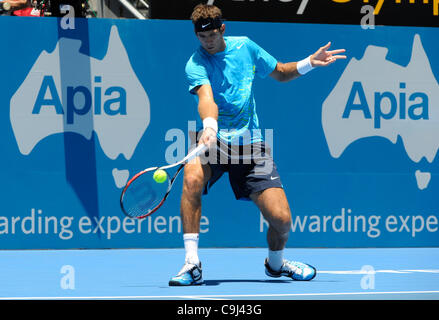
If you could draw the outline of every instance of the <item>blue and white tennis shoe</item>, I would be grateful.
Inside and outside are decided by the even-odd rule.
[[[282,265],[279,271],[274,271],[276,270],[271,269],[268,263],[268,258],[265,261],[265,272],[268,276],[273,277],[278,277],[285,276],[297,281],[308,281],[313,279],[316,275],[316,269],[312,266],[308,264],[300,262],[284,260]]]
[[[177,275],[171,278],[169,282],[169,286],[182,286],[199,285],[203,284],[202,273],[201,262],[198,264],[194,264],[186,262],[183,267]]]

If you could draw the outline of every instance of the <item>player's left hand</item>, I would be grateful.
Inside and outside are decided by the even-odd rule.
[[[340,49],[328,51],[331,45],[331,42],[327,42],[329,43],[320,48],[310,57],[311,61],[311,65],[314,67],[318,67],[327,66],[339,59],[347,59],[346,55],[340,55],[340,53],[343,53],[347,50],[343,49]]]

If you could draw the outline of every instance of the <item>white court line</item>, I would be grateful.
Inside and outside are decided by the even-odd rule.
[[[107,299],[111,300],[128,299],[177,299],[175,298],[184,299],[192,299],[215,298],[253,298],[276,297],[280,297],[323,296],[346,295],[346,296],[353,295],[372,295],[395,294],[424,294],[439,293],[439,291],[395,291],[379,292],[364,291],[360,292],[343,292],[321,293],[306,293],[284,294],[270,294],[230,295],[196,295],[198,296],[190,295],[186,296],[182,295],[174,296],[168,295],[170,296],[81,296],[73,297],[74,296],[59,297],[0,297],[0,300],[100,300]]]
[[[184,297],[179,297],[182,298],[186,299],[203,300],[230,300],[230,298],[226,299],[226,298],[208,297],[192,296],[186,296]]]
[[[361,292],[344,292],[322,293],[305,293],[283,294],[270,294],[228,295],[200,295],[156,296],[78,296],[76,297],[72,296],[58,297],[54,296],[50,297],[0,297],[0,300],[99,300],[140,299],[189,299],[222,300],[236,298],[259,298],[263,299],[265,297],[293,297],[326,296],[343,295],[347,296],[352,295],[372,295],[395,294],[424,294],[439,293],[439,291],[391,291],[385,292],[363,291]],[[439,269],[423,269],[391,270],[375,270],[374,273],[391,273],[396,274],[425,273],[439,273]],[[345,270],[339,271],[335,270],[327,271],[323,270],[316,273],[321,274],[330,274],[353,275],[371,274],[371,271],[359,270]]]
[[[343,274],[347,275],[352,274],[359,274],[384,273],[402,274],[419,273],[439,273],[439,269],[419,269],[413,270],[415,269],[405,270],[395,270],[385,269],[383,270],[375,270],[371,272],[372,271],[362,270],[352,270],[330,271],[317,271],[317,274]]]
[[[432,273],[439,273],[439,270],[437,269],[426,269],[424,270],[401,270],[399,271],[408,272],[417,272]]]

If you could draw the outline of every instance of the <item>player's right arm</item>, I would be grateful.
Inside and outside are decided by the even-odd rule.
[[[199,143],[203,143],[210,147],[214,146],[216,143],[216,137],[218,128],[216,122],[218,118],[218,107],[214,100],[212,89],[209,84],[204,84],[199,86],[194,90],[198,97],[198,112],[200,117],[203,122],[203,132],[200,138]]]

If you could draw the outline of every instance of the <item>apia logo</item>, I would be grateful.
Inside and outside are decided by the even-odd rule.
[[[423,92],[414,92],[409,94],[405,91],[406,87],[406,82],[401,82],[399,86],[400,92],[396,94],[390,91],[378,92],[374,92],[373,115],[373,122],[375,130],[381,128],[381,120],[388,120],[396,118],[402,119],[421,120],[429,120],[429,102],[428,95]],[[365,119],[372,119],[371,109],[366,97],[362,83],[359,81],[354,81],[342,117],[344,119],[349,119],[352,111],[358,111],[362,112]]]
[[[113,86],[106,89],[102,96],[102,87],[98,85],[94,85],[93,93],[85,86],[67,86],[66,90],[67,94],[67,102],[66,109],[62,105],[59,94],[57,90],[52,76],[46,75],[44,77],[31,114],[40,114],[42,106],[47,107],[52,106],[56,114],[60,115],[64,114],[64,108],[66,110],[66,124],[73,124],[75,115],[84,115],[89,113],[92,108],[94,115],[100,115],[104,113],[110,116],[123,115],[127,115],[127,94],[125,89],[119,86]],[[103,81],[101,76],[95,76],[94,80],[95,84],[99,84]],[[77,102],[82,96],[82,106],[78,106]],[[49,94],[50,98],[45,97]]]
[[[107,53],[103,59],[96,59],[80,52],[81,41],[61,38],[52,53],[42,52],[29,72],[26,78],[10,100],[10,121],[20,152],[24,155],[29,154],[40,141],[50,135],[67,132],[74,132],[90,140],[93,130],[96,134],[102,149],[108,158],[115,159],[122,153],[129,160],[150,122],[150,105],[148,97],[131,66],[127,53],[118,34],[117,27],[112,26]]]
[[[429,59],[422,45],[420,35],[415,35],[410,62],[404,67],[386,59],[388,52],[387,48],[369,45],[360,61],[352,57],[337,83],[322,105],[322,125],[331,156],[338,159],[348,146],[356,141],[369,137],[382,137],[396,145],[399,136],[410,159],[415,162],[420,162],[424,157],[429,163],[433,162],[439,149],[439,126],[435,125],[439,120],[439,85],[432,71]],[[420,179],[420,173],[415,176],[423,190],[427,187]]]

